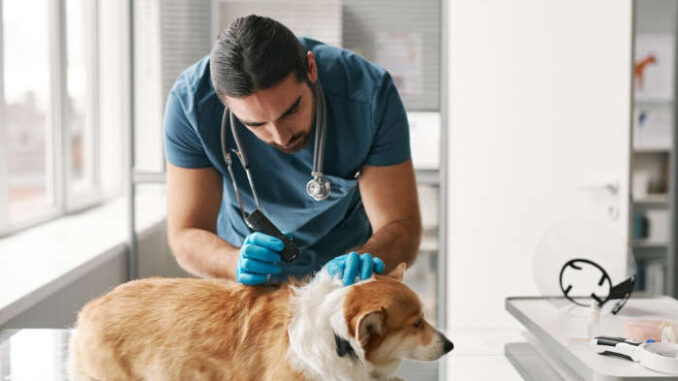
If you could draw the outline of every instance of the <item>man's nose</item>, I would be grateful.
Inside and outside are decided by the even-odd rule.
[[[291,132],[287,129],[281,126],[276,124],[272,124],[271,131],[271,135],[274,142],[276,144],[283,146],[288,144],[290,139],[292,136]]]

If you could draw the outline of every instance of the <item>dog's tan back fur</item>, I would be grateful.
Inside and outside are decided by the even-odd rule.
[[[287,327],[291,317],[289,308],[291,292],[289,285],[249,287],[223,280],[207,279],[170,279],[152,278],[127,283],[119,286],[110,293],[87,304],[78,317],[77,333],[72,342],[73,372],[84,379],[107,380],[280,380],[305,380],[302,375],[290,369],[287,361],[281,361],[288,349]]]

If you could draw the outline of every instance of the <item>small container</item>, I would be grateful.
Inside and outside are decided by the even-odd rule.
[[[645,319],[624,319],[623,323],[624,329],[624,337],[625,337],[634,341],[644,342],[648,340],[653,340],[658,342],[662,341],[662,332],[664,329],[667,322],[665,320]]]

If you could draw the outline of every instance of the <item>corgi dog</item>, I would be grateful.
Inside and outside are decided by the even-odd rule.
[[[402,282],[404,262],[386,276],[377,275],[347,287],[323,270],[306,284],[283,283],[277,286],[247,286],[221,279],[174,279],[154,278],[132,281],[119,286],[107,294],[88,303],[79,314],[70,345],[72,380],[254,380],[269,381],[290,380],[321,381],[399,380],[392,376],[404,358],[429,361],[437,359],[453,349],[453,344],[423,318],[421,302],[415,293]]]

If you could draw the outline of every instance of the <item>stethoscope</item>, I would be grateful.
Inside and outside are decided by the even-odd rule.
[[[324,92],[318,79],[314,86],[314,92],[316,96],[315,115],[315,124],[316,130],[314,143],[313,166],[311,174],[311,178],[306,185],[307,194],[316,201],[322,201],[329,197],[331,189],[331,185],[329,181],[323,174],[324,143],[325,139],[326,123],[326,109]],[[225,107],[221,123],[221,149],[232,181],[235,187],[235,180],[232,170],[232,161],[226,146],[226,123],[227,117],[230,122],[231,130],[238,150],[233,150],[240,160],[246,174],[257,208],[260,208],[258,197],[253,182],[248,163],[247,158],[240,139],[235,121],[235,117],[228,107]],[[236,186],[236,194],[240,203],[240,197]]]
[[[299,251],[295,244],[286,236],[266,217],[262,211],[245,152],[238,133],[234,115],[226,105],[222,116],[220,134],[222,152],[238,203],[243,220],[250,229],[272,235],[282,240],[285,245],[282,255],[283,260],[290,262],[299,255]],[[324,92],[318,79],[313,89],[316,96],[315,115],[315,135],[313,161],[313,166],[311,174],[312,178],[306,185],[306,190],[309,196],[315,200],[320,201],[328,198],[331,190],[330,182],[323,174],[324,138],[325,138],[326,122],[325,116],[326,112]],[[229,120],[233,136],[238,150],[232,149],[239,159],[245,172],[257,208],[250,215],[246,214],[232,168],[232,160],[226,144],[226,120]]]

